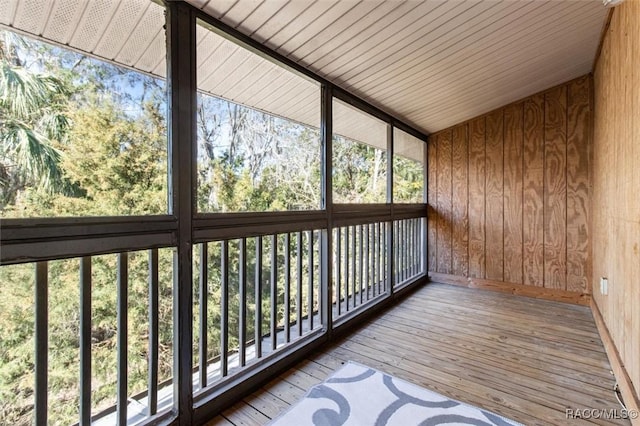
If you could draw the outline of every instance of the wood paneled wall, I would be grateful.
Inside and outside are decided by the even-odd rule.
[[[534,287],[583,294],[590,293],[589,216],[589,187],[591,120],[591,81],[588,75],[430,136],[429,144],[429,270],[436,273],[487,280],[491,282]]]
[[[633,385],[631,391],[640,400],[640,0],[628,0],[614,9],[610,25],[603,42],[602,49],[594,74],[594,143],[593,190],[593,271],[594,299],[614,343],[622,363]],[[608,277],[608,295],[599,294],[599,277]],[[622,382],[623,378],[616,374],[618,381]]]

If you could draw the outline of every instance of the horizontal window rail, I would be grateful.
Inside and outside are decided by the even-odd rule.
[[[109,217],[48,218],[28,219],[3,219],[1,225],[1,236],[0,264],[15,264],[112,253],[126,251],[142,250],[153,247],[158,248],[176,245],[177,222],[175,217],[165,216]]]
[[[230,213],[218,214],[214,213],[198,214],[193,222],[195,242],[200,242],[266,235],[303,231],[311,229],[321,229],[327,227],[327,216],[325,211],[293,211],[288,212]]]

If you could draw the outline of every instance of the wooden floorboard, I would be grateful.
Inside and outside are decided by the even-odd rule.
[[[612,391],[615,382],[590,310],[586,307],[441,284],[431,283],[336,342],[316,352],[253,394],[226,410],[207,425],[262,425],[300,400],[311,387],[319,383],[348,361],[358,362],[432,390],[448,397],[490,410],[528,425],[630,424],[623,420],[583,419],[566,420],[565,409],[621,409]]]

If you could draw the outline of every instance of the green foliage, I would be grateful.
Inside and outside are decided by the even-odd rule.
[[[222,100],[201,95],[198,113],[198,211],[205,212],[272,211],[293,210],[307,210],[320,208],[321,182],[320,162],[321,154],[320,136],[318,130],[314,129]]]
[[[164,123],[152,124],[147,116],[149,109],[139,119],[131,119],[117,112],[116,106],[110,103],[87,105],[71,112],[75,125],[70,135],[74,142],[67,148],[63,164],[65,175],[69,180],[84,190],[84,208],[74,208],[73,214],[80,212],[91,215],[138,215],[167,213],[167,166],[166,151],[167,143]]]
[[[8,204],[14,202],[18,192],[28,186],[37,186],[41,191],[52,192],[63,188],[60,166],[60,151],[54,146],[63,142],[70,122],[63,112],[64,105],[68,90],[62,81],[50,75],[33,72],[11,62],[6,56],[0,59],[0,211]]]
[[[115,91],[110,79],[123,79],[123,74],[113,67],[34,42],[25,42],[37,70],[3,64],[11,80],[4,81],[3,137],[10,138],[9,123],[22,122],[27,136],[26,148],[51,149],[50,159],[56,171],[57,187],[43,190],[42,179],[48,179],[39,151],[24,150],[22,164],[13,151],[5,150],[4,164],[11,159],[14,174],[22,179],[4,205],[3,217],[111,216],[161,214],[167,212],[167,145],[162,86],[150,78],[132,73],[125,78],[134,88],[131,95]],[[226,120],[227,140],[199,157],[201,182],[197,204],[204,210],[253,211],[318,208],[320,203],[320,148],[318,132],[263,113],[242,109],[224,101],[206,98],[211,107],[205,126]],[[0,335],[0,424],[31,424],[33,406],[34,332],[34,268],[33,264],[0,267],[0,282],[7,283],[5,297],[0,300],[0,326],[6,331]],[[78,420],[79,399],[79,259],[49,262],[49,417],[52,424],[69,424]],[[116,335],[116,254],[92,257],[92,404],[94,414],[114,404],[117,378]],[[145,252],[129,253],[128,311],[129,395],[146,390],[148,345],[148,262]],[[172,249],[160,250],[160,382],[172,377]],[[209,359],[219,356],[221,287],[220,243],[209,244]],[[237,241],[230,253],[230,297],[229,316],[230,350],[238,346],[239,297],[237,288],[239,265]],[[262,308],[265,333],[270,327],[269,240],[264,241]],[[250,268],[247,291],[248,339],[253,339],[255,312],[255,271]],[[283,326],[283,240],[280,236],[276,326]],[[52,118],[27,121],[24,114],[37,115],[17,102],[23,98],[40,105]],[[248,239],[248,263],[255,265],[255,239]],[[58,124],[63,131],[40,131],[43,125]],[[305,250],[303,274],[306,283],[309,276]],[[316,300],[319,267],[316,255]],[[198,316],[194,316],[194,330],[198,330]],[[197,366],[197,339],[194,353]]]
[[[424,166],[420,162],[410,159],[397,156],[394,156],[393,167],[394,172],[393,176],[394,184],[393,188],[394,192],[394,202],[403,203],[421,203],[425,202],[423,193],[424,185]]]
[[[4,42],[0,46],[0,210],[3,218],[143,215],[166,214],[168,210],[166,111],[163,81],[1,31]],[[202,94],[198,108],[197,207],[200,212],[234,212],[320,209],[321,202],[321,147],[319,130]],[[34,264],[0,266],[0,283],[4,284],[0,309],[0,424],[26,425],[32,422],[34,375]],[[270,282],[272,240],[263,238],[261,302],[256,301],[256,238],[247,238],[247,301],[239,300],[239,241],[229,241],[229,344],[232,351],[238,346],[240,304],[247,303],[247,345],[253,340],[256,304],[261,303],[263,331],[269,333],[272,303],[277,306],[276,328],[295,319],[298,308],[303,318],[319,306],[319,243],[316,237],[314,265],[309,265],[308,234],[301,236],[302,287],[290,286],[291,319],[284,313],[284,235],[278,235],[276,283]],[[77,422],[79,401],[79,258],[49,262],[49,414],[52,425]],[[116,312],[117,254],[92,256],[92,391],[92,407],[94,414],[115,404],[117,372],[116,343],[117,333]],[[334,142],[334,202],[386,202],[386,152],[338,137]],[[129,396],[146,390],[148,370],[148,252],[129,253],[128,310]],[[172,318],[173,248],[160,249],[158,270],[160,275],[160,382],[172,378]],[[212,242],[208,252],[208,360],[215,360],[220,353],[221,281],[221,242]],[[420,168],[408,160],[394,165],[398,195],[407,200],[416,200],[422,193]],[[194,273],[194,313],[198,312],[198,272]],[[294,237],[290,248],[292,272],[298,260]],[[310,283],[313,278],[315,306],[306,306]],[[198,245],[194,249],[194,271],[199,271]],[[198,364],[198,340],[194,339],[194,365]],[[305,302],[299,307],[294,304],[299,292]],[[271,300],[271,286],[276,284],[276,301]],[[194,335],[199,328],[198,315],[194,315]]]
[[[339,136],[334,136],[333,143],[333,181],[334,203],[386,203],[386,152],[364,144],[349,140]]]
[[[33,267],[29,265],[16,265],[0,267],[0,282],[11,285],[3,285],[3,295],[0,299],[0,327],[4,330],[0,334],[0,421],[4,424],[29,424],[33,401],[33,391],[34,379],[33,370],[35,361],[34,356],[34,340],[33,281]]]
[[[149,92],[162,92],[162,87],[149,78],[133,74],[134,84],[147,87],[137,99],[112,92],[113,85],[99,78],[123,78],[111,67],[89,59],[84,67],[85,75],[61,66],[61,61],[74,57],[58,58],[59,49],[12,36],[16,43],[11,56],[0,56],[0,170],[3,217],[99,216],[157,214],[167,212],[167,145],[163,98]],[[34,329],[34,268],[32,264],[0,267],[0,282],[6,285],[0,301],[0,385],[0,424],[30,424],[33,409]],[[49,417],[52,424],[69,424],[78,420],[79,394],[79,260],[49,262]],[[92,403],[96,412],[115,403],[116,372],[116,255],[92,257]],[[148,330],[148,264],[145,252],[129,254],[129,390],[132,395],[146,389]],[[171,377],[172,356],[171,295],[173,262],[172,249],[160,250],[159,267],[161,288],[160,307],[160,380]],[[35,49],[21,51],[19,45]],[[28,68],[27,62],[41,64]]]

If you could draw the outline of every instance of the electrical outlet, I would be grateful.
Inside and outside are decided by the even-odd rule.
[[[608,279],[605,277],[601,277],[600,282],[600,291],[602,295],[608,295]]]

